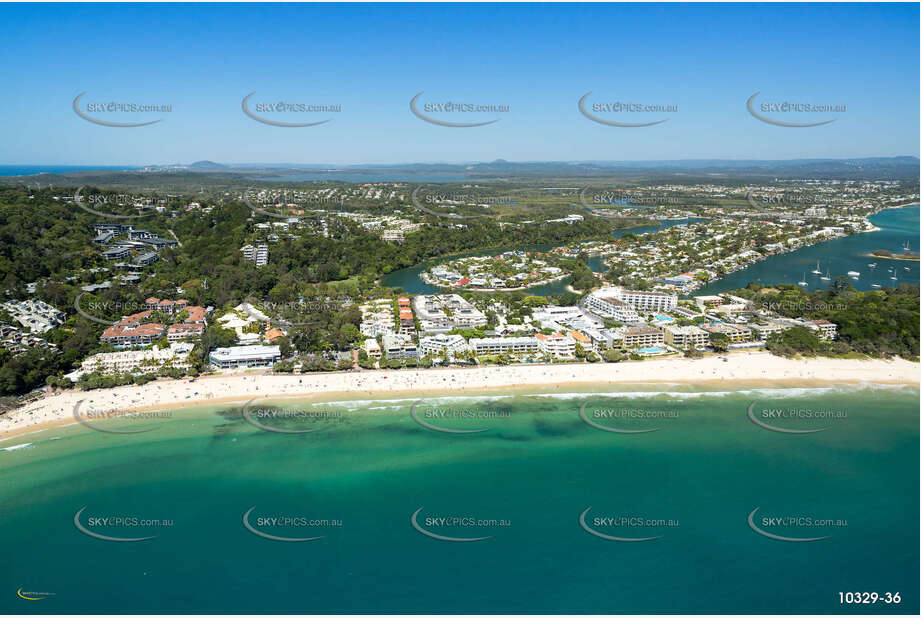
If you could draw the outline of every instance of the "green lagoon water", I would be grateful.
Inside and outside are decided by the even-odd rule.
[[[919,390],[867,385],[861,387],[746,390],[715,392],[661,386],[624,392],[517,395],[426,400],[413,408],[419,421],[447,429],[488,431],[457,434],[429,430],[411,417],[411,401],[358,401],[286,405],[281,413],[327,412],[327,419],[257,417],[265,427],[320,430],[299,435],[264,431],[245,421],[237,407],[185,409],[164,421],[108,420],[104,428],[157,428],[131,435],[106,434],[76,424],[0,443],[0,536],[4,553],[0,576],[0,613],[379,613],[651,613],[655,612],[854,613],[918,613],[919,566]],[[901,605],[840,606],[838,592],[900,592]],[[95,524],[102,516],[168,519],[173,525],[156,528]],[[73,516],[85,506],[78,522],[95,533],[124,538],[158,535],[140,543],[98,540],[76,529]],[[776,525],[768,517],[832,518],[836,526]],[[329,520],[330,525],[272,526],[260,516]],[[261,537],[243,527],[243,514],[253,508],[249,522],[256,530],[279,537],[324,537],[307,542],[282,542]],[[787,538],[830,537],[814,542],[779,541],[754,532],[747,519],[756,507],[756,527]],[[780,429],[827,429],[818,433],[792,434],[763,429],[746,415],[751,403],[756,417]],[[635,542],[612,541],[586,532],[578,518],[588,507],[587,527],[609,536],[658,539]],[[455,542],[436,539],[412,527],[411,517],[419,508],[418,527],[431,533],[458,538],[492,537],[481,541]],[[826,419],[772,418],[772,412],[820,411]],[[644,525],[607,525],[602,517],[635,517]],[[439,517],[474,518],[472,525],[439,526]],[[625,434],[592,427],[580,417],[580,407],[588,420],[604,427],[653,432]],[[48,594],[40,602],[18,599],[17,590]]]

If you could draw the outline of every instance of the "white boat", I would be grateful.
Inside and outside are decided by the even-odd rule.
[[[872,269],[875,269],[877,265],[876,263],[871,263],[867,265],[869,266],[868,267]]]
[[[824,274],[821,278],[821,280],[826,280],[824,281],[830,280],[830,276],[828,271],[826,271],[825,276]]]
[[[860,273],[857,271],[848,271],[847,273],[849,277],[850,276],[855,278],[860,276]]]
[[[820,266],[818,261],[815,269],[813,270],[812,271],[813,274],[817,274],[821,275],[822,273],[820,269]]]
[[[903,267],[904,271],[910,271],[910,268],[908,267]]]
[[[800,286],[806,287],[808,286],[808,282],[805,281],[805,273],[803,273],[803,280],[802,280],[796,284]]]
[[[871,287],[874,288],[878,289],[882,287],[881,286],[880,284],[872,284]]]

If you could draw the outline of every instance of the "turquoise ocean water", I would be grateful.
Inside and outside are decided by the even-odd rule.
[[[110,435],[77,424],[0,443],[0,538],[5,552],[0,574],[1,613],[277,613],[625,613],[681,612],[704,613],[918,613],[919,389],[865,385],[860,387],[711,390],[658,386],[603,393],[546,393],[390,401],[359,401],[250,407],[246,416],[266,428],[315,432],[295,434],[260,429],[233,406],[180,410],[169,418],[98,421],[103,428],[152,431]],[[900,605],[840,605],[839,592],[900,593]],[[102,540],[80,531],[74,521],[91,533],[120,538],[156,537],[138,543]],[[300,542],[270,540],[257,532],[285,538],[323,538]],[[161,525],[133,524],[133,518],[161,520]],[[652,538],[647,541],[608,540],[589,531],[623,539]],[[447,433],[433,428],[486,432]]]

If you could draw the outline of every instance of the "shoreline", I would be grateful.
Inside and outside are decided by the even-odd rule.
[[[319,401],[420,398],[432,396],[477,396],[502,391],[512,394],[524,392],[615,392],[619,386],[650,385],[653,389],[667,387],[718,387],[726,390],[771,387],[794,388],[868,384],[919,386],[919,364],[902,359],[886,360],[863,360],[816,358],[795,360],[778,357],[762,351],[751,351],[697,359],[674,358],[615,363],[519,365],[432,369],[340,372],[325,374],[272,374],[254,371],[203,377],[193,382],[186,380],[153,381],[142,386],[126,386],[88,391],[70,390],[51,395],[0,417],[0,443],[36,432],[77,422],[73,415],[75,405],[82,400],[81,413],[125,413],[244,403],[252,399]]]

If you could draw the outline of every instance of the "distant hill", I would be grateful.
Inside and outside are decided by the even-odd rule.
[[[188,166],[189,169],[198,170],[228,170],[229,166],[211,161],[205,160],[201,160],[193,163]]]

